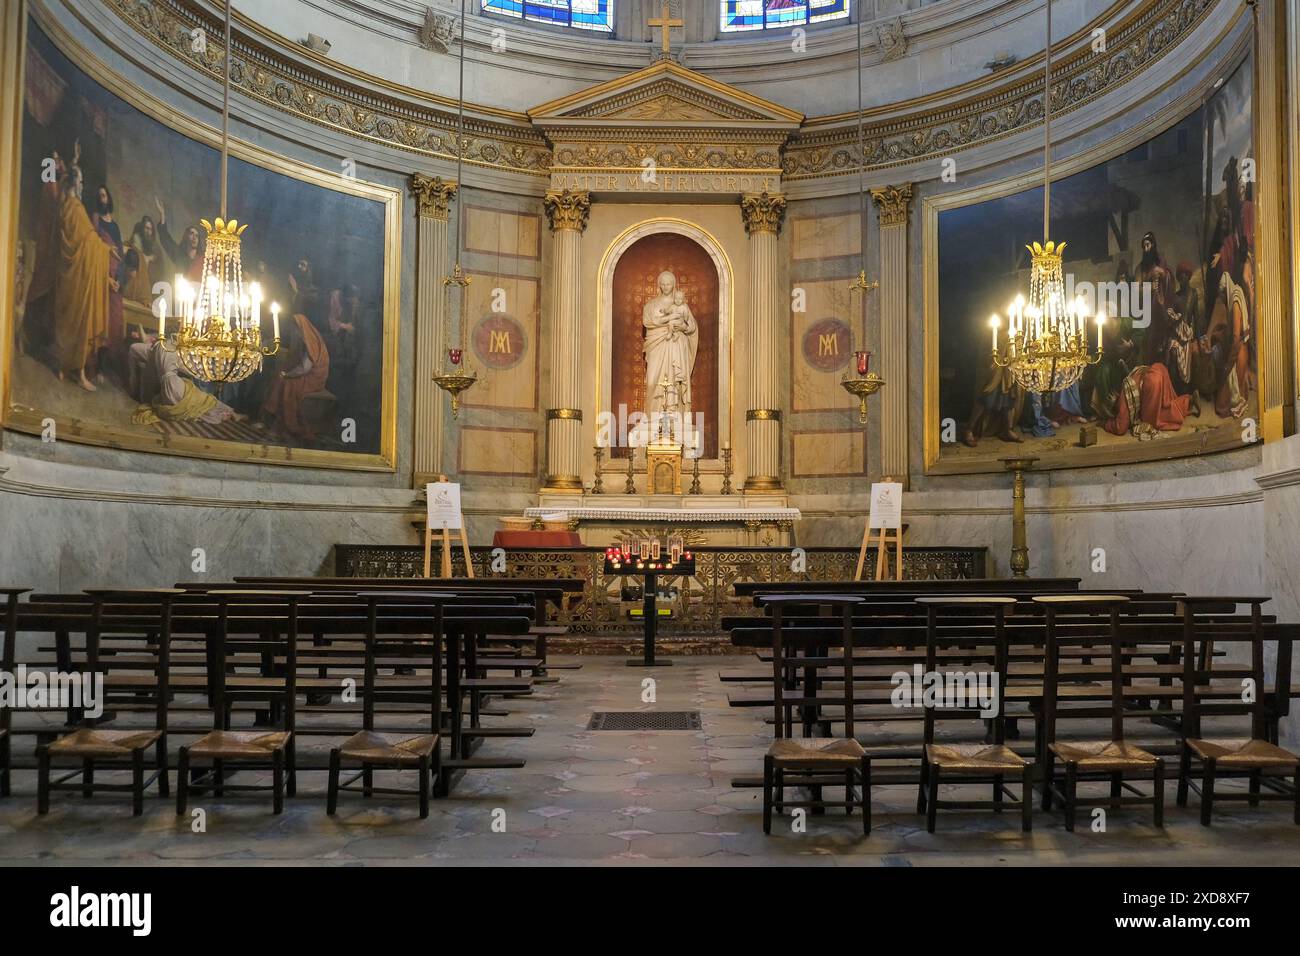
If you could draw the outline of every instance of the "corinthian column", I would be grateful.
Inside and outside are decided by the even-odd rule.
[[[881,474],[906,484],[908,475],[907,356],[908,224],[913,190],[912,183],[871,190],[871,195],[879,213],[880,239],[879,291],[880,299],[880,353],[878,367],[885,384],[880,396]]]
[[[745,493],[780,492],[783,488],[779,472],[781,427],[781,412],[778,406],[778,307],[783,297],[778,285],[777,240],[786,210],[784,194],[745,194],[741,201],[742,216],[750,247],[750,279],[749,298],[752,320],[746,345],[750,357],[749,396],[745,427],[746,465]]]
[[[410,188],[418,203],[417,263],[413,461],[414,483],[417,488],[434,479],[443,471],[444,394],[431,380],[439,369],[445,346],[445,300],[441,279],[451,271],[448,262],[448,231],[449,207],[458,189],[457,183],[417,173],[411,177]]]
[[[580,272],[581,238],[588,221],[590,197],[586,191],[548,191],[543,202],[553,235],[551,301],[549,348],[551,372],[547,421],[547,474],[543,490],[581,492],[580,461],[582,414],[580,406],[581,351],[580,347]]]

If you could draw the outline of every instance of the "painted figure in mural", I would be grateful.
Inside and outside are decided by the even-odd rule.
[[[975,447],[981,437],[995,437],[1005,442],[1020,443],[1026,441],[1017,427],[1025,406],[1025,392],[1015,381],[1009,369],[997,366],[986,356],[982,361],[970,416],[962,435],[962,442],[969,447]],[[1003,343],[1002,354],[1005,361],[1006,347]]]
[[[54,286],[54,328],[55,354],[59,377],[74,376],[78,384],[87,391],[96,391],[96,386],[87,374],[88,367],[93,368],[98,350],[106,342],[109,320],[109,296],[116,282],[112,277],[113,247],[96,229],[82,201],[83,177],[79,167],[71,167],[63,185],[59,217],[59,265]]]
[[[130,347],[128,365],[132,393],[144,398],[131,417],[134,424],[151,425],[161,422],[200,422],[206,424],[216,424],[233,419],[241,422],[244,418],[214,396],[202,390],[189,378],[184,376],[178,353],[156,340],[150,343],[136,343]]]
[[[112,194],[107,185],[101,184],[96,191],[92,223],[102,238],[113,250],[110,265],[111,273],[105,355],[101,356],[101,370],[114,364],[114,360],[121,357],[126,336],[123,298],[121,287],[124,252],[120,227],[114,219],[114,203]]]
[[[160,241],[172,265],[172,272],[180,274],[192,283],[199,283],[202,279],[203,255],[203,241],[197,226],[191,225],[184,230],[179,242],[174,239],[168,228],[165,208],[160,199],[155,196],[155,206],[159,215],[157,226]]]
[[[1138,281],[1150,285],[1150,324],[1145,333],[1143,344],[1143,357],[1148,362],[1160,360],[1168,345],[1173,317],[1171,313],[1174,297],[1173,274],[1160,251],[1158,241],[1154,232],[1148,231],[1142,236],[1142,255],[1137,272]]]
[[[160,269],[159,257],[162,251],[153,217],[145,215],[134,225],[128,244],[126,259],[129,264],[129,280],[123,284],[123,294],[126,299],[151,307],[153,297],[153,286],[155,269]]]
[[[669,410],[685,415],[691,410],[691,377],[698,348],[698,325],[672,271],[663,271],[657,278],[659,294],[649,299],[643,307],[643,325],[645,333],[643,349],[646,365],[646,412],[651,415]],[[672,397],[659,385],[665,381],[676,384],[676,394]]]
[[[272,380],[262,408],[262,425],[269,425],[283,435],[302,441],[314,441],[317,437],[316,427],[303,412],[306,398],[324,390],[330,371],[330,355],[324,339],[307,316],[297,313],[292,316],[293,322],[282,327],[281,369]]]

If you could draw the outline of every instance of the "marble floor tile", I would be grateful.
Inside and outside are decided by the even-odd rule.
[[[1080,811],[1078,832],[1066,833],[1060,815],[1035,812],[1033,833],[1020,833],[1018,813],[942,812],[936,834],[926,834],[912,785],[873,787],[873,834],[863,838],[860,817],[837,810],[805,817],[796,829],[793,816],[776,816],[771,837],[762,834],[760,791],[732,787],[733,775],[758,776],[771,736],[763,708],[729,708],[726,697],[739,686],[718,681],[718,672],[752,663],[738,658],[686,657],[656,675],[656,704],[641,703],[643,671],[625,667],[622,658],[583,656],[580,670],[556,670],[560,680],[532,696],[494,702],[509,715],[484,722],[536,728],[532,738],[487,738],[479,756],[524,759],[524,769],[472,771],[459,780],[449,799],[433,801],[429,818],[420,821],[414,799],[344,794],[335,817],[325,815],[325,773],[300,771],[297,794],[275,818],[267,794],[197,795],[191,807],[204,810],[205,832],[194,832],[192,817],[176,818],[173,801],[150,795],[142,818],[132,818],[128,800],[107,793],[86,801],[78,795],[55,794],[48,817],[35,814],[35,775],[29,768],[15,772],[12,798],[0,800],[0,864],[254,865],[299,862],[325,866],[478,864],[528,866],[798,865],[802,866],[1143,865],[1178,866],[1294,863],[1300,856],[1300,833],[1284,804],[1268,804],[1255,812],[1240,804],[1225,804],[1211,829],[1199,826],[1196,807],[1176,808],[1170,781],[1165,830],[1153,828],[1148,812],[1135,808],[1109,814],[1105,832],[1093,832],[1086,808]],[[696,732],[594,732],[586,729],[593,710],[700,710],[703,724]],[[867,742],[916,739],[911,723],[864,721],[859,734]],[[299,752],[319,758],[330,737],[305,736]],[[30,757],[29,736],[14,749],[19,760]],[[383,774],[383,783],[409,787],[412,780]]]

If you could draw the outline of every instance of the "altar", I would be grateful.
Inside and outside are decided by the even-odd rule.
[[[524,516],[540,520],[564,520],[586,546],[606,546],[625,536],[652,535],[659,536],[682,535],[691,546],[738,547],[778,547],[795,545],[795,523],[801,516],[799,509],[784,506],[784,499],[775,499],[771,496],[655,495],[599,495],[567,496],[562,502],[554,501],[525,509]]]

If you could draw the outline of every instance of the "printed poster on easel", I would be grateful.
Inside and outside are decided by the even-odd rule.
[[[889,482],[872,483],[871,489],[869,529],[900,530],[902,522],[902,503],[903,487],[901,483]]]
[[[427,484],[428,527],[435,528],[460,529],[462,525],[460,487],[459,483],[441,482]]]
[[[903,487],[901,483],[888,480],[871,484],[869,517],[865,527],[854,580],[861,580],[869,544],[874,529],[878,532],[875,580],[884,580],[887,566],[887,543],[895,546],[895,579],[901,581],[903,568],[902,538],[903,534],[902,513]]]
[[[432,566],[432,544],[435,533],[441,537],[441,577],[448,578],[452,577],[451,543],[451,532],[457,532],[464,559],[467,577],[475,577],[461,509],[461,489],[459,484],[443,481],[426,484],[427,509],[424,548],[424,577],[430,577]]]

